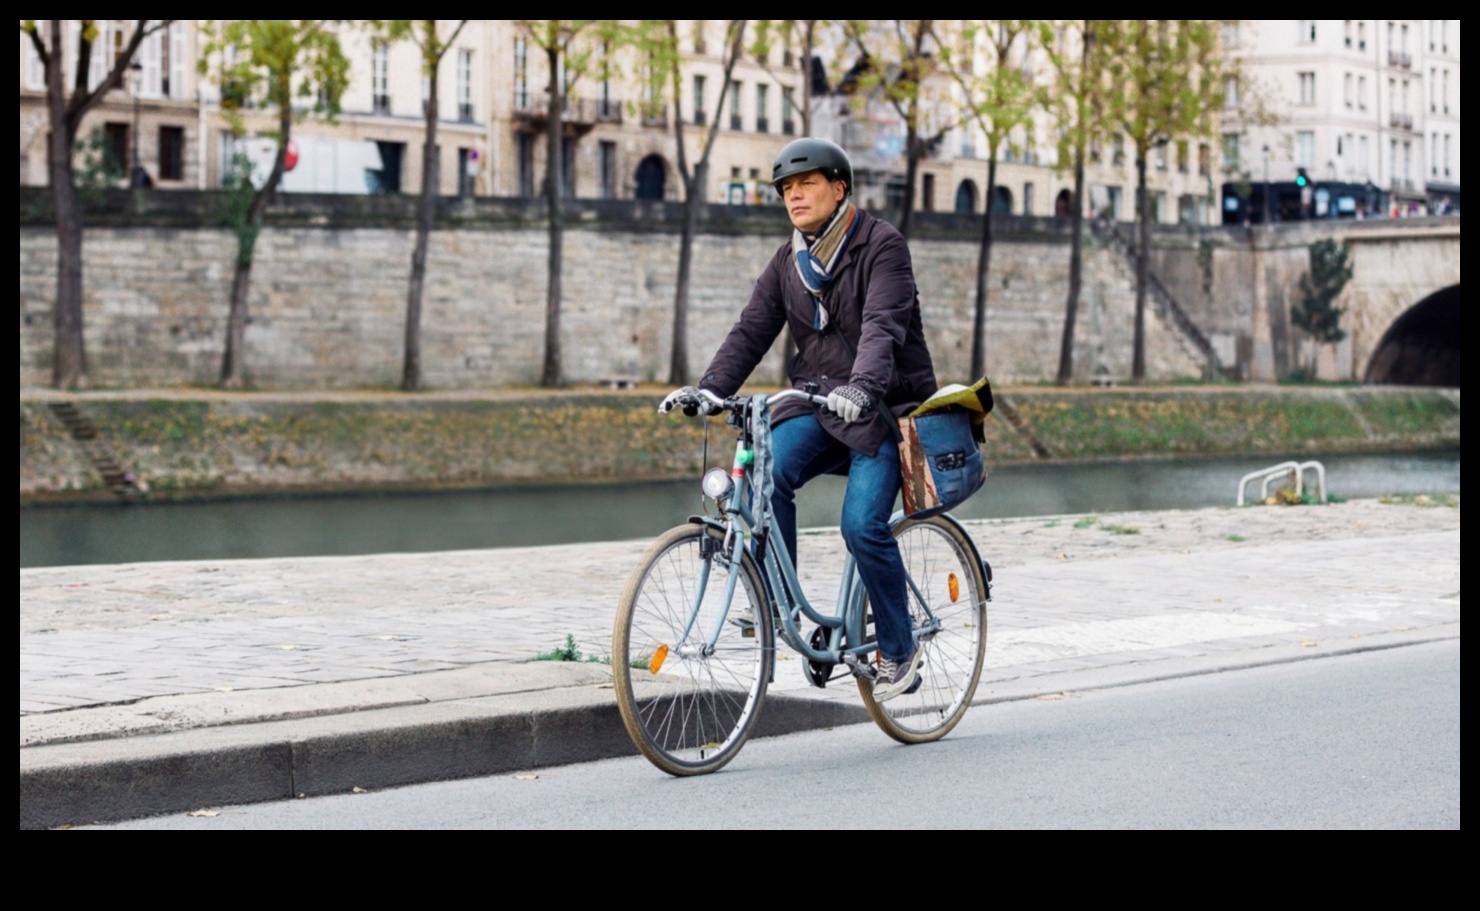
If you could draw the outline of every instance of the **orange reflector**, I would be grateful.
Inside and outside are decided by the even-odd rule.
[[[958,578],[955,573],[948,573],[948,587],[950,599],[953,603],[959,599],[960,595],[960,588]]]
[[[668,645],[660,645],[650,660],[648,666],[649,671],[654,674],[658,673],[668,654]]]

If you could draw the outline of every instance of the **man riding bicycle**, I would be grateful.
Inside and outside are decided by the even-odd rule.
[[[820,411],[797,399],[779,404],[772,415],[773,481],[771,508],[791,558],[797,559],[795,492],[820,474],[847,475],[840,530],[870,596],[880,657],[873,699],[882,702],[918,687],[921,654],[914,646],[907,603],[906,572],[888,523],[900,488],[898,418],[938,390],[933,365],[923,334],[918,297],[907,243],[897,230],[850,203],[854,175],[847,154],[832,141],[806,137],[787,144],[775,158],[772,177],[794,227],[790,241],[782,245],[757,280],[752,296],[707,368],[699,384],[673,391],[659,407],[665,413],[680,404],[714,414],[713,405],[693,404],[698,387],[722,398],[735,394],[787,325],[798,349],[787,370],[793,386],[827,396],[827,410]]]

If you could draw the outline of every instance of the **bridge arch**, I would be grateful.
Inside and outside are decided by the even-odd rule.
[[[1460,336],[1459,285],[1455,284],[1431,294],[1400,315],[1384,333],[1367,365],[1364,377],[1365,383],[1453,387],[1460,387]]]

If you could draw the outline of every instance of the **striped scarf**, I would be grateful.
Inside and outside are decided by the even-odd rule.
[[[810,243],[799,229],[793,229],[792,248],[799,277],[814,299],[814,329],[820,330],[828,324],[828,317],[821,298],[833,278],[832,271],[858,224],[858,211],[852,203],[845,200],[816,239]]]

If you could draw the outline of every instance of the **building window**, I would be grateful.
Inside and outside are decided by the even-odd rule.
[[[755,113],[756,121],[756,132],[765,133],[769,131],[768,112],[768,85],[763,83],[756,83],[756,109]]]
[[[1226,172],[1236,172],[1240,166],[1240,136],[1236,133],[1225,133],[1222,138],[1222,169]]]
[[[46,88],[45,77],[45,68],[40,55],[36,51],[33,43],[29,40],[25,41],[26,52],[26,77],[25,88],[33,90],[42,90]],[[47,43],[47,22],[39,19],[36,23],[38,37],[45,46]]]
[[[1344,48],[1351,49],[1353,46],[1353,24],[1352,20],[1344,20],[1343,35]]]
[[[702,55],[707,53],[707,46],[705,32],[705,28],[706,20],[696,20],[693,30],[693,45],[694,53]]]
[[[1366,95],[1367,81],[1365,76],[1359,76],[1357,82],[1357,105],[1360,110],[1365,110],[1367,106]]]
[[[1022,215],[1029,216],[1033,215],[1034,195],[1034,184],[1030,182],[1024,184],[1023,193],[1023,202]]]
[[[1358,51],[1365,51],[1366,47],[1366,21],[1358,21],[1357,27],[1358,41]]]
[[[1184,174],[1188,173],[1189,167],[1189,143],[1185,140],[1180,140],[1177,144],[1176,161],[1177,159],[1177,172]]]
[[[1226,109],[1233,110],[1238,108],[1239,104],[1239,99],[1238,82],[1236,77],[1230,76],[1225,78],[1224,93],[1224,105]]]
[[[782,87],[781,132],[786,135],[793,135],[795,131],[795,112],[794,91],[793,87]]]
[[[698,126],[704,126],[707,122],[707,117],[705,105],[706,76],[697,74],[693,78],[693,123]]]
[[[1167,158],[1166,143],[1155,145],[1153,152],[1154,166],[1159,170],[1167,170]]]
[[[384,114],[390,113],[391,102],[388,92],[388,45],[383,42],[376,42],[372,48],[372,108],[375,113]]]
[[[173,180],[183,180],[184,129],[176,126],[162,126],[159,130],[159,159],[158,166],[160,179]]]
[[[1304,106],[1313,106],[1316,102],[1315,83],[1316,77],[1314,72],[1303,72],[1298,74],[1299,86],[1299,103]]]
[[[1205,177],[1210,175],[1210,166],[1211,152],[1208,143],[1200,143],[1198,147],[1198,174]]]
[[[473,73],[473,51],[469,49],[460,49],[458,53],[457,68],[457,81],[458,115],[460,122],[473,122],[474,116],[472,95]]]
[[[1225,48],[1237,48],[1239,44],[1239,25],[1237,21],[1228,21],[1223,23],[1221,31],[1222,45]]]
[[[606,199],[617,199],[616,186],[616,143],[612,141],[601,141],[599,145],[600,164],[601,198]]]
[[[516,36],[514,40],[514,105],[516,110],[527,110],[529,105],[527,70],[528,47],[526,39],[521,36]]]
[[[1352,73],[1345,73],[1343,79],[1343,98],[1345,107],[1350,108],[1354,107],[1353,88],[1354,81]]]
[[[104,124],[104,133],[107,146],[107,153],[113,165],[121,175],[130,171],[130,147],[129,143],[130,131],[129,123],[109,122]]]
[[[1315,143],[1313,131],[1299,131],[1296,133],[1295,164],[1299,167],[1313,167],[1315,159]]]
[[[1299,33],[1298,36],[1298,43],[1305,44],[1313,44],[1316,40],[1316,20],[1298,20]]]
[[[922,186],[920,207],[921,211],[934,211],[935,180],[935,175],[929,173],[922,175]]]
[[[731,114],[730,115],[730,130],[738,130],[742,129],[742,119],[740,110],[741,90],[741,83],[732,81],[729,85]]]

